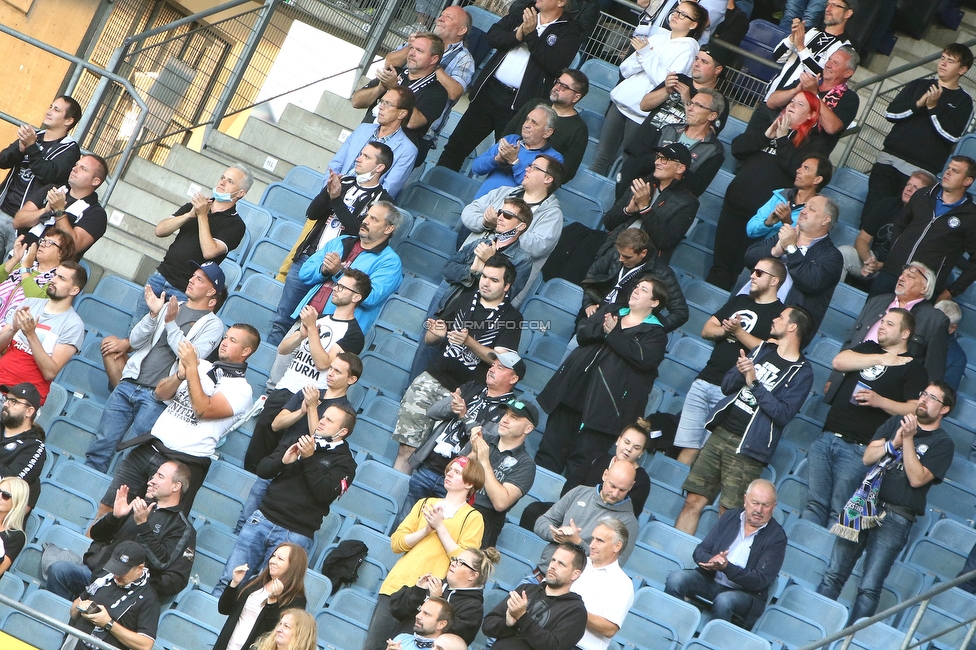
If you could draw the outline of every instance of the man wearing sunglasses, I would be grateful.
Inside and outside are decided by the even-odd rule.
[[[107,163],[102,157],[92,154],[85,154],[72,168],[66,185],[47,184],[33,189],[23,206],[14,216],[13,225],[19,235],[26,235],[25,243],[30,244],[43,234],[48,226],[57,226],[73,238],[75,250],[74,261],[80,260],[84,252],[103,236],[107,227],[107,218],[105,210],[98,202],[98,197],[95,191],[105,179],[108,173]]]
[[[36,387],[29,383],[20,383],[13,386],[0,386],[0,391],[5,397],[0,415],[0,476],[21,478],[28,483],[30,490],[28,505],[33,508],[38,498],[45,459],[45,447],[43,429],[34,425],[41,403],[41,397]],[[0,497],[9,500],[11,495],[0,492]]]

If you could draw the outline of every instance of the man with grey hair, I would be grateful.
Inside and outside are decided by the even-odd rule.
[[[946,370],[946,361],[949,342],[949,320],[946,315],[932,305],[930,301],[934,294],[936,279],[934,271],[921,262],[913,261],[899,275],[894,292],[871,297],[867,299],[847,339],[843,344],[842,350],[850,349],[865,341],[878,342],[878,332],[882,317],[890,310],[897,307],[910,311],[915,319],[914,333],[908,341],[908,355],[923,362],[929,378],[942,378]],[[831,386],[843,376],[836,370],[830,377]]]
[[[539,155],[550,155],[562,163],[564,159],[563,155],[552,147],[549,142],[559,118],[551,106],[540,105],[528,113],[521,129],[521,138],[517,135],[507,135],[502,138],[486,152],[472,162],[471,169],[473,173],[488,176],[476,193],[475,198],[482,196],[499,187],[520,185],[527,169]]]
[[[753,268],[760,259],[771,256],[782,259],[787,268],[788,276],[778,291],[778,296],[783,303],[805,307],[814,319],[813,332],[817,330],[826,313],[835,288],[840,279],[844,263],[843,256],[830,239],[829,233],[835,224],[839,214],[838,206],[827,196],[819,194],[808,200],[797,218],[795,225],[784,224],[774,235],[749,247],[745,254],[746,268]],[[748,291],[748,282],[739,292]]]
[[[236,164],[226,168],[209,197],[199,191],[172,215],[159,221],[155,228],[155,235],[161,239],[177,233],[156,271],[146,282],[158,298],[164,291],[167,297],[176,297],[180,303],[187,300],[184,290],[199,264],[211,261],[219,265],[243,240],[247,228],[236,209],[237,202],[244,197],[253,184],[253,175],[244,165]],[[131,322],[137,322],[150,310],[144,300],[139,302]]]
[[[935,303],[935,308],[945,314],[949,321],[948,332],[948,345],[944,380],[957,391],[968,362],[966,354],[959,343],[956,333],[963,314],[958,304],[949,300],[943,300]]]
[[[586,631],[576,646],[582,650],[605,650],[613,637],[619,630],[634,600],[633,582],[619,565],[619,556],[629,539],[629,530],[620,520],[609,516],[600,517],[592,533],[589,548],[589,556],[584,570],[570,590],[582,596],[587,613]]]
[[[677,598],[702,598],[712,601],[712,618],[728,621],[749,629],[762,613],[768,599],[768,590],[775,583],[784,560],[788,540],[783,528],[772,516],[776,505],[776,490],[772,483],[764,479],[756,479],[750,483],[745,494],[743,508],[729,509],[719,519],[692,554],[698,568],[675,571],[667,577],[665,592]]]
[[[360,302],[355,312],[355,316],[363,332],[368,332],[386,301],[398,288],[403,278],[401,261],[389,242],[402,221],[402,215],[392,203],[380,200],[372,204],[365,214],[357,235],[347,235],[330,240],[303,263],[299,273],[299,280],[310,289],[298,304],[292,316],[297,319],[303,307],[310,305],[321,315],[333,314],[336,305],[330,300],[332,291],[347,268],[353,268],[368,274],[373,287],[368,297]]]

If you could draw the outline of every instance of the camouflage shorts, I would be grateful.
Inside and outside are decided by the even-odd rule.
[[[450,391],[444,388],[441,384],[425,371],[414,380],[407,389],[402,399],[395,429],[392,438],[399,443],[416,448],[424,443],[431,430],[431,421],[426,414],[427,409],[435,402],[450,395]]]
[[[720,504],[726,508],[737,508],[742,506],[745,492],[751,482],[760,477],[765,464],[736,452],[742,437],[731,433],[719,425],[706,441],[682,486],[683,491],[704,496],[712,503],[721,490]]]

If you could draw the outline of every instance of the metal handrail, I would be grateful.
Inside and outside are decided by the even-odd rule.
[[[117,74],[20,32],[0,23],[0,32],[29,44],[40,49],[98,74],[103,78],[118,83],[126,90],[136,103],[140,110],[135,126],[135,133],[139,132],[149,113],[148,106],[145,101],[137,92],[129,80]],[[103,205],[108,205],[108,200],[134,149],[135,139],[130,137],[126,142],[121,155],[119,164],[116,168],[115,173],[109,175],[105,182],[101,198]],[[93,114],[97,108],[97,104],[91,104],[86,114]],[[84,131],[79,130],[78,141],[82,140]]]
[[[915,605],[922,603],[909,629],[901,646],[901,650],[906,650],[923,644],[976,619],[976,616],[969,620],[948,628],[939,634],[915,643],[910,642],[914,635],[932,597],[949,590],[976,578],[976,569],[945,583],[940,583],[927,592],[916,596],[850,626],[825,638],[802,647],[798,650],[815,650],[826,647],[839,639],[847,639],[840,650],[848,650],[856,632],[882,621]],[[966,648],[976,631],[976,625],[972,625],[962,643],[961,648]]]
[[[84,642],[102,650],[118,650],[115,646],[109,644],[104,641],[83,632],[45,614],[27,606],[12,598],[0,593],[0,604],[8,606],[61,631],[76,637]]]

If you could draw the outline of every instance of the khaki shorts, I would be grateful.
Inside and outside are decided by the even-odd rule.
[[[719,426],[706,441],[682,486],[683,491],[704,496],[711,503],[721,491],[720,505],[728,509],[742,507],[745,492],[751,482],[761,477],[765,464],[736,452],[742,437],[731,433],[723,427]]]
[[[401,444],[416,448],[421,446],[430,434],[432,421],[426,414],[428,408],[443,397],[450,396],[451,392],[447,390],[425,370],[409,386],[402,399],[398,419],[392,438]]]

